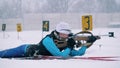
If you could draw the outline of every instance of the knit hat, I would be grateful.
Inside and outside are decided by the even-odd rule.
[[[60,33],[66,34],[70,34],[71,32],[69,24],[65,22],[60,22],[56,27],[56,31]]]

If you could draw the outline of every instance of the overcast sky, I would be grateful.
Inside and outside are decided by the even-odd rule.
[[[0,18],[15,18],[20,17],[24,14],[29,13],[119,13],[120,11],[120,0],[0,0]]]

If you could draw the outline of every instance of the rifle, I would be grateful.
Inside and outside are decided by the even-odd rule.
[[[69,37],[70,40],[70,38],[75,39],[73,40],[77,43],[75,44],[77,48],[78,47],[79,47],[83,45],[87,45],[87,47],[89,47],[97,40],[101,39],[101,36],[105,36],[114,37],[114,32],[109,32],[109,34],[107,35],[93,35],[93,33],[88,31],[83,31],[79,32],[75,34],[71,34]],[[57,46],[60,47],[66,47],[67,43],[67,41],[63,40],[55,40]]]

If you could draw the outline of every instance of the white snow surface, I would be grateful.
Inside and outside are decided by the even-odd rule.
[[[24,60],[8,59],[4,59],[0,58],[0,68],[120,68],[120,61],[105,61],[93,60],[77,59],[60,60],[56,59],[50,60],[49,59],[43,60],[44,59],[40,60]],[[120,36],[120,28],[97,28],[93,30],[92,33],[96,35],[105,35],[109,33],[107,32],[114,32],[115,36],[116,37],[112,38],[107,36],[101,36],[101,39],[96,41],[88,50],[87,48],[86,54],[81,57],[88,57],[95,56],[99,57],[104,56],[120,56],[120,42],[119,44]],[[24,31],[17,33],[19,32],[13,31],[8,31],[6,32],[0,32],[0,50],[2,50],[16,47],[22,44],[35,44],[39,42],[42,38],[42,32],[40,31]],[[73,30],[74,33],[76,33],[82,30]],[[44,36],[49,33],[51,32],[44,32],[43,35],[44,33],[43,37]],[[118,60],[120,60],[120,58],[115,58]]]

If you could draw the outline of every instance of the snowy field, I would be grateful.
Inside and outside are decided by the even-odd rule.
[[[120,68],[120,64],[120,58],[115,58],[113,59],[119,60],[119,61],[107,61],[93,60],[77,59],[60,60],[55,59],[51,60],[48,59],[44,60],[23,60],[7,59],[1,59],[0,57],[0,68]],[[91,32],[93,32],[93,34],[98,35],[105,35],[109,33],[107,32],[114,32],[115,36],[116,37],[112,38],[107,36],[102,36],[100,40],[96,41],[93,45],[93,46],[88,49],[87,50],[85,55],[81,57],[91,57],[95,56],[99,57],[108,56],[120,56],[120,42],[119,44],[120,36],[120,28],[97,28],[99,29],[95,29]],[[41,40],[42,36],[42,33],[43,32],[37,31],[23,31],[19,33],[19,36],[17,32],[0,32],[0,50],[2,50],[10,48],[16,47],[22,44],[32,44],[37,43]],[[79,30],[73,30],[74,34],[75,33],[79,32]],[[47,34],[45,33],[43,33],[43,34]],[[46,35],[43,35],[43,37],[44,36]]]

